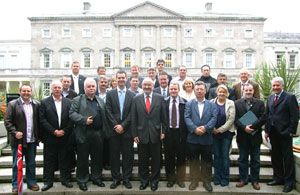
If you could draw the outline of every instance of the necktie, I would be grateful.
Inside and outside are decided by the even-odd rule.
[[[123,106],[124,104],[124,93],[123,92],[125,91],[121,90],[118,92],[120,93],[119,97],[120,111],[120,117],[122,121]]]
[[[164,87],[163,92],[163,96],[166,97],[166,89]]]
[[[278,101],[278,95],[275,95],[274,105],[275,104],[276,105]]]
[[[176,105],[176,101],[177,100],[173,99],[172,111],[172,115],[171,124],[173,128],[176,128],[177,124],[177,114]]]
[[[149,115],[150,113],[150,107],[151,107],[149,95],[148,94],[146,101],[146,109],[148,113]]]

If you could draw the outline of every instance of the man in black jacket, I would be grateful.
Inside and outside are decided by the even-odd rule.
[[[61,81],[63,85],[63,89],[62,93],[63,97],[67,98],[71,100],[77,96],[77,94],[74,90],[73,91],[70,87],[72,83],[71,79],[69,75],[64,75],[62,79],[61,80]]]
[[[202,66],[201,69],[202,76],[198,79],[197,78],[196,82],[198,81],[202,81],[204,82],[206,86],[207,92],[209,92],[210,88],[212,88],[216,86],[217,84],[217,80],[211,76],[210,75],[211,71],[210,66],[205,64],[205,65]],[[209,93],[206,93],[205,98],[208,99],[209,95]]]
[[[71,68],[72,70],[72,74],[70,76],[71,80],[71,84],[70,88],[75,91],[78,95],[80,94],[84,94],[84,82],[86,78],[86,77],[82,76],[84,75],[79,74],[80,69],[80,65],[79,62],[75,61],[72,64]]]

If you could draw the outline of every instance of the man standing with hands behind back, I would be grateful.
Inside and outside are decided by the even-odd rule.
[[[294,160],[292,146],[292,134],[295,134],[297,129],[299,118],[299,110],[297,100],[294,94],[284,91],[284,80],[280,77],[275,77],[272,81],[272,89],[274,94],[268,96],[266,109],[267,119],[265,127],[265,139],[267,140],[269,136],[272,147],[271,154],[271,158],[273,170],[273,180],[266,185],[280,185],[284,184],[283,192],[290,192],[293,188],[295,181],[295,173]]]
[[[141,180],[140,190],[145,190],[149,184],[150,181],[151,185],[151,190],[156,191],[158,187],[158,183],[160,179],[160,152],[161,140],[164,139],[167,126],[166,105],[164,98],[160,95],[152,92],[154,84],[151,78],[145,78],[143,81],[142,86],[144,93],[134,97],[132,104],[132,108],[131,112],[132,116],[132,136],[134,137],[134,141],[138,144],[138,152],[139,166],[138,171],[140,182]],[[151,176],[149,179],[149,162],[151,156]]]

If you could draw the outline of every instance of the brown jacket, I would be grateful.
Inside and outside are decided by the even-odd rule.
[[[26,119],[22,104],[21,97],[19,99],[13,100],[8,103],[7,111],[6,111],[4,123],[8,133],[9,141],[10,145],[13,147],[17,147],[18,143],[18,141],[15,136],[17,132],[23,132],[22,144],[26,149],[27,145],[26,141],[27,135],[26,127],[27,129]],[[38,145],[40,137],[39,136],[39,120],[38,115],[39,113],[40,103],[34,100],[32,100],[33,116],[33,128],[35,140],[35,143]]]
[[[252,81],[249,80],[249,84],[253,85],[254,90],[254,94],[253,97],[259,99],[260,99],[260,93],[259,86],[256,82]],[[236,83],[233,87],[235,91],[236,99],[236,100],[241,99],[241,82],[237,82],[239,83]]]

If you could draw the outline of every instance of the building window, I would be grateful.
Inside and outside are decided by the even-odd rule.
[[[1,69],[5,68],[5,56],[4,55],[0,55],[0,68],[3,68]]]
[[[91,37],[92,35],[91,29],[89,28],[85,28],[83,29],[82,30],[82,37]]]
[[[164,28],[164,37],[173,37],[173,28]]]
[[[193,60],[194,62],[193,57],[193,53],[184,53],[184,65],[187,67],[193,67]]]
[[[10,68],[17,68],[18,64],[18,56],[16,55],[11,55],[10,58],[10,65],[9,63]]]
[[[71,37],[71,29],[63,29],[62,34],[63,37]]]
[[[224,31],[225,35],[225,37],[233,37],[233,30],[231,29],[225,29],[225,33]]]
[[[144,67],[152,67],[153,65],[153,53],[144,53],[144,63],[143,61]]]
[[[145,28],[144,31],[144,37],[152,37],[152,31],[153,33],[152,28]]]
[[[104,53],[103,56],[103,63],[105,67],[111,67],[111,59],[112,61],[111,57],[111,53]]]
[[[193,37],[193,29],[189,28],[185,28],[184,31],[184,37]]]
[[[213,29],[211,28],[206,28],[204,31],[204,36],[207,37],[213,37]]]
[[[245,67],[248,68],[254,68],[254,65],[253,54],[249,54],[249,53],[245,55]]]
[[[283,55],[283,53],[280,53],[276,54],[276,61],[277,65],[281,65],[281,60],[283,60],[284,53]]]
[[[224,67],[227,68],[234,68],[235,64],[234,53],[228,52],[229,53],[225,53],[224,60]]]
[[[112,37],[112,29],[110,28],[104,28],[102,34],[103,37]]]
[[[289,68],[295,68],[296,60],[296,54],[290,54],[289,57]]]
[[[91,53],[89,52],[84,52],[82,53],[83,61],[82,59],[83,63],[82,63],[84,68],[90,68],[91,66]]]
[[[43,97],[47,97],[50,96],[50,82],[48,81],[43,81],[42,84],[42,93]]]
[[[51,29],[42,29],[42,38],[51,38]]]
[[[165,67],[172,67],[173,62],[171,61],[173,61],[173,57],[172,53],[166,53],[164,54],[165,56]]]
[[[61,63],[63,68],[70,68],[70,67],[72,60],[71,52],[62,52],[61,57]]]
[[[208,66],[213,67],[213,53],[205,53],[205,64],[210,65]]]
[[[132,54],[130,53],[124,53],[124,67],[131,67],[132,61]]]
[[[41,63],[42,61],[42,66],[40,67],[45,68],[50,68],[51,60],[51,54],[49,53],[42,53],[42,58]]]
[[[126,37],[132,37],[132,28],[124,28],[123,31],[123,36]]]
[[[253,30],[251,29],[246,29],[245,32],[245,38],[253,38]]]

